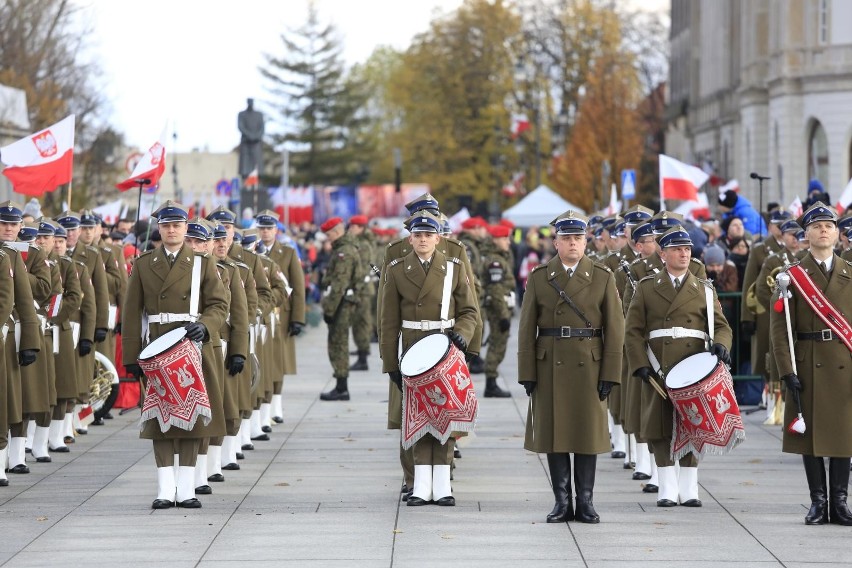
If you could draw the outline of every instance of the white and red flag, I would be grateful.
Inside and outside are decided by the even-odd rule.
[[[163,130],[159,140],[153,144],[137,163],[130,177],[115,185],[119,190],[126,191],[140,186],[147,187],[157,186],[159,180],[165,172],[165,165],[166,151],[165,142],[167,134],[167,125]],[[147,181],[143,183],[140,183],[142,179]]]
[[[842,215],[852,202],[852,179],[850,179],[847,185],[844,189],[836,205],[837,211]]]
[[[75,116],[71,115],[51,126],[10,144],[0,149],[0,159],[6,166],[2,173],[11,181],[15,192],[25,195],[39,196],[57,189],[60,185],[70,183],[72,178]]]
[[[711,177],[700,168],[682,162],[663,154],[659,155],[660,189],[661,205],[666,199],[678,200],[698,201],[698,190]]]
[[[258,169],[256,166],[248,175],[245,180],[244,185],[246,187],[256,187],[259,182],[259,174]]]
[[[797,195],[794,200],[790,204],[788,207],[788,211],[792,214],[793,218],[796,219],[800,217],[803,213],[803,204],[800,198]]]
[[[511,133],[511,139],[513,140],[520,136],[525,131],[530,129],[531,125],[526,114],[522,113],[512,114]]]

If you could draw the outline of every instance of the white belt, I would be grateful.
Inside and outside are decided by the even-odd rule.
[[[10,325],[6,324],[1,327],[0,329],[0,333],[2,333],[2,337],[5,342],[9,329],[9,326]]]
[[[454,326],[455,320],[456,319],[452,318],[451,319],[438,321],[428,320],[415,321],[405,320],[402,321],[402,328],[407,329],[411,329],[424,331],[437,330],[444,330]]]
[[[223,357],[227,358],[227,346],[228,342],[225,340],[221,340],[221,344],[223,355]]]
[[[148,315],[148,321],[151,323],[165,324],[181,322],[195,322],[198,316],[194,316],[188,313],[162,313],[156,314]]]
[[[654,330],[649,333],[649,339],[653,339],[663,337],[671,337],[676,339],[683,338],[695,338],[707,341],[710,339],[707,333],[700,330],[691,329],[682,327],[675,327],[671,328]]]

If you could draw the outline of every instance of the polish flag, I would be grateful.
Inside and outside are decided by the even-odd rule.
[[[257,168],[255,168],[247,175],[244,185],[246,187],[256,187],[259,182],[259,173]]]
[[[617,193],[616,184],[613,183],[611,186],[611,191],[610,202],[606,210],[607,216],[611,216],[620,213],[622,204],[617,198],[618,197]]]
[[[126,191],[140,186],[140,182],[140,180],[147,180],[147,182],[141,184],[144,187],[149,187],[156,186],[159,180],[165,172],[165,158],[166,154],[165,143],[167,132],[167,125],[163,130],[159,140],[153,144],[137,163],[130,177],[115,185],[119,190]]]
[[[11,182],[15,192],[24,195],[39,196],[57,189],[60,185],[70,183],[72,178],[75,116],[71,115],[56,124],[4,147],[0,148],[0,160],[7,166],[2,172]]]
[[[521,113],[512,115],[511,132],[511,139],[513,140],[519,137],[524,132],[530,129],[531,127],[529,120],[526,114]]]
[[[795,220],[803,214],[803,204],[797,195],[788,207],[788,210],[792,215]]]
[[[844,189],[842,193],[836,206],[837,211],[842,215],[852,202],[852,179],[850,179],[847,185]]]
[[[660,190],[661,204],[664,204],[664,199],[698,201],[698,189],[711,177],[700,168],[686,164],[661,153],[659,156]]]

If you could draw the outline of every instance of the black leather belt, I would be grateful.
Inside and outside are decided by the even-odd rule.
[[[538,328],[538,336],[545,336],[563,338],[580,337],[585,338],[602,337],[602,328],[576,328],[567,326],[563,326],[558,328]]]
[[[824,329],[824,330],[813,332],[797,332],[796,336],[798,340],[828,341],[837,340],[841,340],[837,335],[833,333],[831,329]]]

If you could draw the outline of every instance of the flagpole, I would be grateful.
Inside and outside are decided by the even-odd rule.
[[[143,188],[145,184],[150,184],[150,179],[145,178],[141,178],[136,180],[136,182],[139,186],[139,191],[137,208],[136,225],[140,221],[141,215],[141,209]],[[138,236],[136,242],[138,250]]]
[[[73,210],[72,207],[71,203],[72,193],[72,181],[69,181],[67,195],[67,210]]]

